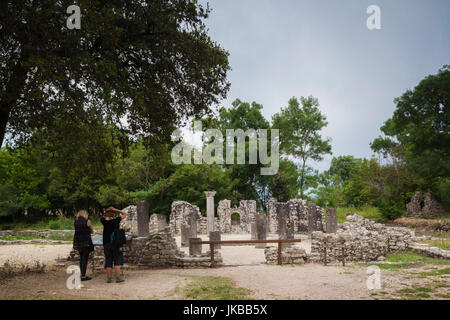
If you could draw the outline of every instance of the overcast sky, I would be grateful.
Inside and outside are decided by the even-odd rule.
[[[333,156],[350,155],[369,158],[372,154],[369,143],[381,133],[379,129],[385,120],[392,116],[395,106],[392,100],[416,85],[427,75],[436,73],[445,64],[450,64],[450,1],[446,0],[301,0],[208,0],[209,4],[213,11],[205,22],[209,29],[209,35],[231,54],[229,58],[232,69],[228,77],[231,87],[228,97],[221,105],[229,108],[236,98],[249,102],[255,101],[264,105],[263,114],[267,119],[287,105],[289,98],[312,95],[319,99],[320,109],[326,116],[329,123],[323,134],[332,138]],[[381,8],[381,30],[369,30],[365,24],[369,16],[366,12],[367,7],[374,4]],[[332,157],[328,157],[320,163],[314,164],[315,169],[327,170]]]

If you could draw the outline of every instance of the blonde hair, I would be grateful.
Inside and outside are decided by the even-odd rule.
[[[88,215],[89,215],[87,211],[85,210],[81,210],[79,211],[78,211],[76,215],[76,219],[80,218],[81,217],[82,217],[87,220],[88,220]]]

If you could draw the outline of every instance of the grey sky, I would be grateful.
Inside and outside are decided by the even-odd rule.
[[[212,39],[216,41],[230,53],[230,63],[233,70],[229,74],[231,88],[227,99],[222,102],[223,106],[230,107],[233,100],[239,98],[244,101],[256,101],[264,106],[263,114],[268,119],[286,105],[290,97],[312,95],[318,98],[322,111],[327,117],[329,124],[322,134],[332,138],[333,156],[350,154],[359,157],[370,157],[372,153],[368,144],[380,134],[380,125],[393,114],[395,106],[392,99],[401,95],[407,88],[412,88],[427,75],[435,73],[445,64],[450,64],[450,0],[341,0],[291,0],[208,0],[212,11],[210,18],[205,21]],[[368,30],[366,26],[366,8],[373,3],[381,8],[381,30]],[[323,162],[314,165],[315,169],[327,170],[332,157],[327,157]]]

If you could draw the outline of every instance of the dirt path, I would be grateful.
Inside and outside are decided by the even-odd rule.
[[[233,279],[237,286],[247,288],[253,291],[251,298],[260,299],[366,299],[370,298],[368,291],[365,286],[365,274],[362,270],[349,274],[344,274],[342,268],[333,266],[307,265],[296,267],[259,265],[261,266],[252,266],[228,267],[214,269],[192,269],[184,270],[176,269],[154,270],[135,270],[125,271],[126,282],[121,284],[106,284],[104,271],[96,272],[91,281],[83,282],[84,287],[79,290],[70,290],[66,288],[66,280],[68,276],[62,268],[42,274],[29,274],[22,276],[18,276],[0,283],[0,299],[40,296],[85,299],[181,299],[178,288],[182,288],[191,280],[191,276],[214,276],[227,277]],[[116,290],[119,285],[121,290]]]
[[[341,300],[354,299],[362,300],[373,299],[412,299],[416,295],[404,295],[401,290],[424,287],[434,292],[433,299],[442,299],[437,294],[449,294],[450,281],[447,276],[417,277],[418,273],[429,272],[433,266],[427,266],[399,271],[383,270],[381,274],[382,286],[381,290],[369,291],[366,286],[367,275],[365,266],[324,266],[316,264],[307,264],[300,266],[271,266],[267,265],[227,267],[212,269],[185,269],[141,270],[125,270],[125,282],[120,284],[106,284],[104,271],[97,271],[93,276],[93,280],[83,283],[84,287],[79,290],[70,290],[66,288],[67,275],[64,268],[56,268],[49,272],[38,274],[29,274],[14,277],[0,283],[0,299],[27,299],[31,298],[54,299],[183,299],[182,288],[193,280],[192,276],[215,276],[231,278],[237,286],[250,289],[252,293],[249,298],[258,299],[292,299],[296,300],[309,299]],[[436,290],[436,283],[440,284],[440,288]]]

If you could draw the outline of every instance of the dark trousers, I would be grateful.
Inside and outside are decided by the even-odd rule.
[[[88,263],[88,260],[90,252],[89,248],[84,248],[79,250],[80,258],[80,265],[81,275],[83,278],[86,274],[87,267]]]

